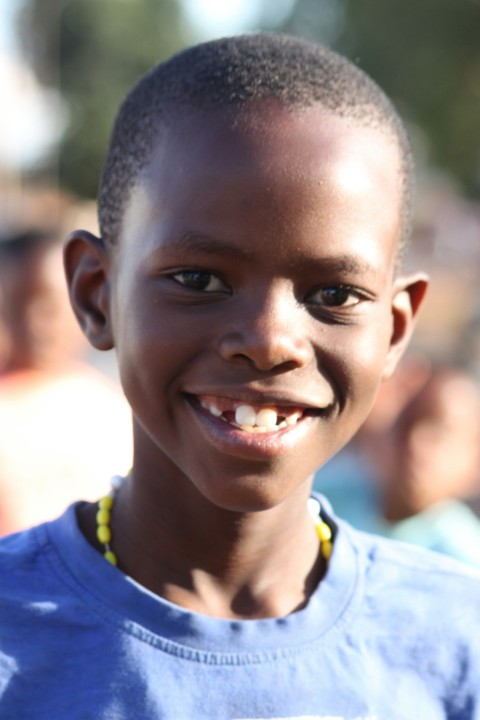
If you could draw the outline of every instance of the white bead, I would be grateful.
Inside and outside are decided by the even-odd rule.
[[[111,486],[114,490],[118,490],[120,488],[124,481],[124,477],[123,477],[119,475],[116,475],[111,478]]]
[[[318,520],[321,511],[321,507],[320,503],[317,499],[313,497],[309,497],[307,503],[308,510],[311,516],[314,520]]]

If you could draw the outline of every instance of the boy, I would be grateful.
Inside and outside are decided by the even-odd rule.
[[[57,522],[3,541],[2,586],[3,716],[46,718],[414,718],[479,718],[479,651],[471,642],[480,577],[458,565],[351,531],[322,507],[312,519],[309,502],[312,473],[348,440],[368,414],[381,379],[392,372],[409,338],[427,283],[422,275],[403,277],[396,273],[400,245],[408,230],[410,176],[408,147],[400,123],[386,98],[360,71],[334,53],[286,36],[260,35],[211,42],[183,52],[144,77],[123,104],[114,129],[100,193],[101,239],[77,231],[67,240],[65,261],[73,308],[87,337],[97,349],[117,348],[122,383],[134,416],[134,461],[132,471],[99,506],[79,503]]]

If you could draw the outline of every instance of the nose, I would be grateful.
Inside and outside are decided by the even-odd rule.
[[[248,363],[262,371],[280,370],[285,371],[302,367],[309,363],[313,355],[313,348],[308,336],[307,327],[308,319],[305,315],[305,311],[291,292],[285,289],[280,291],[272,290],[266,293],[251,293],[237,309],[231,330],[227,330],[220,340],[219,352],[223,359]]]

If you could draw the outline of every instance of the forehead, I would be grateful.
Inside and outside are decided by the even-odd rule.
[[[152,157],[143,174],[143,181],[158,182],[159,177],[174,166],[186,163],[207,175],[210,171],[227,170],[240,171],[246,167],[250,170],[253,163],[260,178],[274,173],[287,162],[290,171],[295,171],[295,175],[305,174],[315,168],[320,173],[323,167],[341,157],[345,163],[344,172],[356,180],[374,171],[382,176],[382,182],[388,181],[385,192],[398,185],[400,178],[400,149],[392,134],[346,117],[339,116],[319,105],[303,108],[290,108],[273,99],[248,103],[242,110],[186,111],[177,116],[173,114],[159,133]]]
[[[214,224],[221,214],[233,220],[240,210],[250,209],[264,243],[275,234],[275,241],[295,224],[295,230],[328,221],[333,209],[342,218],[341,229],[376,224],[378,233],[395,253],[400,229],[401,185],[399,148],[395,140],[384,132],[336,115],[320,106],[293,110],[272,102],[262,101],[240,113],[222,111],[185,113],[161,130],[152,157],[133,193],[124,218],[123,235],[132,235],[138,223],[160,218],[208,215],[209,222]]]

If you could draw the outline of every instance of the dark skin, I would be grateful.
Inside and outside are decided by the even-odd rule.
[[[189,609],[220,617],[247,618],[284,616],[305,605],[326,570],[307,505],[313,472],[347,442],[367,416],[381,380],[391,374],[408,341],[426,286],[425,276],[394,277],[400,221],[399,156],[397,146],[387,135],[335,116],[318,106],[299,112],[266,102],[251,108],[234,126],[223,112],[187,115],[166,131],[128,204],[118,244],[112,248],[85,232],[74,233],[66,243],[65,260],[73,307],[90,342],[99,349],[117,349],[122,384],[133,409],[135,458],[131,475],[119,493],[112,519],[113,544],[121,569],[152,591]],[[259,434],[236,427],[208,410],[212,404],[224,411],[242,404],[300,416],[292,426]],[[80,510],[80,526],[95,546],[95,506]]]

